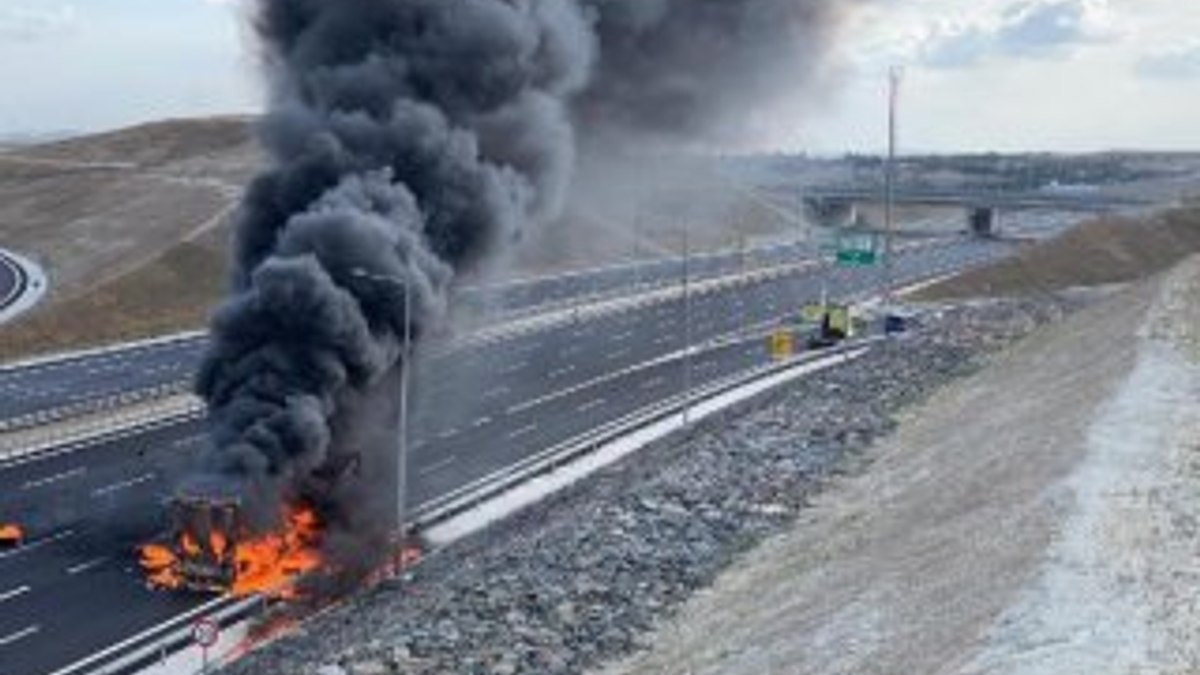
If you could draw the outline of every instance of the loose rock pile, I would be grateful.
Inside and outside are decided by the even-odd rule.
[[[393,673],[578,673],[636,649],[648,630],[751,546],[786,527],[833,475],[859,470],[866,447],[896,426],[895,415],[952,379],[977,369],[985,356],[1078,307],[1079,301],[1044,298],[983,303],[924,315],[916,333],[877,348],[853,363],[798,381],[704,424],[686,436],[668,439],[472,539],[438,553],[403,582],[389,582],[308,623],[303,630],[235,663],[227,671],[239,675],[381,675]]]

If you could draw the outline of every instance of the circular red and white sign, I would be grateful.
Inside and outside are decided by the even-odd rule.
[[[192,628],[192,637],[196,643],[205,648],[212,647],[218,640],[220,633],[220,627],[218,623],[211,619],[205,618],[197,621]]]

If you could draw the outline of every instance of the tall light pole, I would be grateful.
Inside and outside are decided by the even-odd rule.
[[[683,244],[683,277],[682,281],[684,300],[684,357],[683,364],[684,368],[682,378],[684,398],[683,423],[685,427],[690,425],[692,363],[691,304],[690,271],[690,247],[689,224],[685,218],[682,230]]]
[[[885,170],[885,227],[884,280],[883,298],[889,306],[893,300],[893,267],[895,206],[897,131],[897,110],[899,91],[902,75],[902,68],[894,66],[889,70],[888,105],[888,154]]]
[[[402,547],[406,538],[405,528],[406,508],[407,467],[409,450],[409,396],[412,359],[411,283],[399,278],[374,274],[362,268],[353,268],[350,273],[352,276],[374,282],[387,284],[401,287],[404,294],[404,324],[402,335],[401,355],[402,359],[401,372],[400,406],[398,424],[399,446],[396,470],[397,488],[396,523]]]

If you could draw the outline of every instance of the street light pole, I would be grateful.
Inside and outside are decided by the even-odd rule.
[[[397,522],[402,550],[407,544],[407,534],[405,526],[407,487],[407,466],[409,446],[409,395],[412,361],[411,283],[404,283],[404,318],[399,425],[399,456],[397,464],[397,481],[398,485],[397,508]]]
[[[399,445],[396,472],[397,487],[396,524],[402,548],[406,543],[405,520],[406,515],[407,467],[409,448],[409,396],[412,361],[412,320],[411,308],[412,296],[411,283],[405,280],[387,276],[374,274],[362,268],[354,268],[349,272],[352,276],[374,282],[400,286],[404,294],[404,324],[402,332],[400,387],[400,406],[398,424]]]
[[[690,426],[691,402],[692,355],[692,346],[690,268],[690,244],[689,227],[686,219],[683,226],[683,284],[684,306],[684,365],[683,380],[684,398],[683,423],[685,427]]]
[[[888,142],[888,155],[885,172],[885,234],[884,271],[884,301],[889,305],[893,302],[893,285],[894,217],[895,186],[896,180],[897,108],[899,89],[902,72],[899,67],[892,67],[889,71]]]

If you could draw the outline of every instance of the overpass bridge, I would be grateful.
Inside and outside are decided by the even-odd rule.
[[[1116,195],[1100,191],[1015,191],[910,187],[901,186],[895,191],[894,198],[896,204],[938,206],[961,206],[969,208],[1018,209],[1046,209],[1100,212],[1151,206],[1154,200],[1124,195]],[[859,204],[882,203],[885,198],[885,189],[881,186],[841,185],[837,186],[814,186],[801,189],[805,199],[830,202],[846,202]]]
[[[894,193],[894,203],[899,205],[960,207],[965,210],[968,227],[977,234],[988,235],[994,230],[999,212],[1036,209],[1098,213],[1104,213],[1149,207],[1155,203],[1152,199],[1113,194],[1100,191],[990,190],[963,188],[952,189],[900,186]],[[884,186],[864,185],[805,186],[801,191],[805,205],[810,215],[826,223],[852,223],[858,220],[857,207],[861,205],[881,204],[887,199]]]

